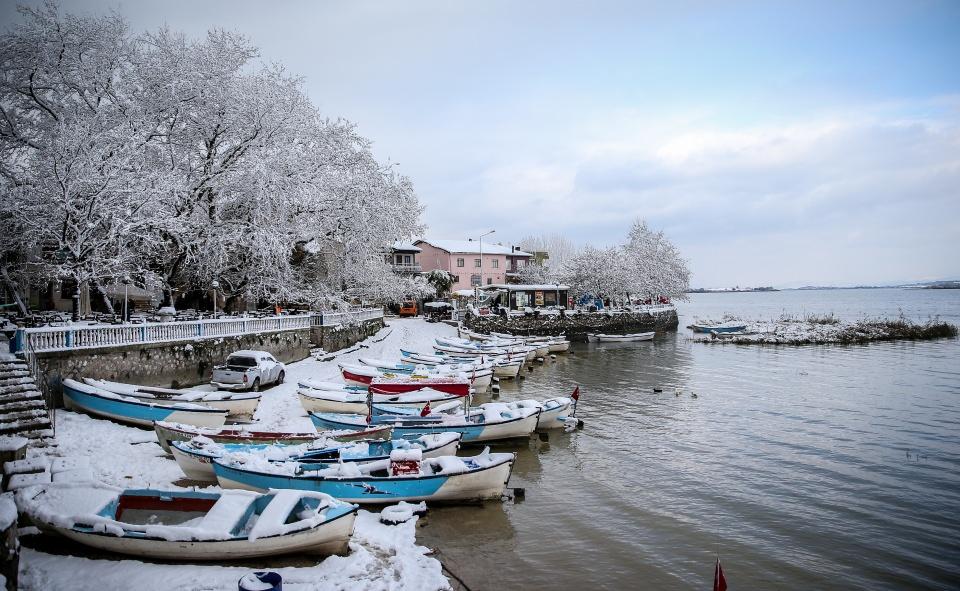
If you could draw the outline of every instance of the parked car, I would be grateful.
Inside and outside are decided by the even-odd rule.
[[[398,315],[402,317],[405,316],[416,316],[418,312],[416,302],[412,301],[404,301],[400,306],[399,313]]]
[[[262,387],[274,383],[278,384],[283,382],[285,377],[285,365],[279,362],[269,353],[263,351],[241,350],[230,354],[225,364],[214,368],[211,383],[219,389],[259,391]]]

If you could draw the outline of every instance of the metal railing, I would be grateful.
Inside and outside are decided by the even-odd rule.
[[[39,352],[64,349],[92,348],[144,343],[189,340],[201,338],[220,337],[310,328],[313,317],[309,315],[256,318],[244,317],[161,323],[148,323],[132,325],[74,326],[19,329],[15,338],[15,350]]]
[[[330,326],[356,324],[363,321],[381,318],[383,318],[384,313],[382,308],[363,308],[355,310],[331,312],[323,312],[314,316],[314,325],[323,326]]]
[[[34,347],[28,342],[26,347],[22,352],[29,371],[42,395],[54,437],[56,436],[56,406],[54,398],[54,394],[50,386],[46,372],[39,362]]]
[[[392,266],[393,271],[398,272],[405,272],[418,273],[422,272],[421,264],[417,263],[393,263]]]

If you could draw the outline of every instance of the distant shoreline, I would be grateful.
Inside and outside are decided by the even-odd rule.
[[[768,287],[746,288],[699,288],[688,290],[687,294],[700,293],[744,293],[790,291],[849,290],[896,289],[960,289],[960,281],[939,281],[938,282],[896,285],[886,285],[872,286],[868,285],[852,286],[806,286],[794,288],[778,288]]]

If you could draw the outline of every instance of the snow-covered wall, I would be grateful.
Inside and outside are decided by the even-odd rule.
[[[384,326],[383,317],[375,319],[366,320],[353,325],[316,326],[312,328],[311,339],[314,345],[321,347],[329,352],[345,349],[377,333]]]
[[[505,319],[499,316],[474,317],[464,323],[471,329],[481,332],[502,332],[526,335],[563,335],[572,341],[587,341],[586,334],[598,332],[612,334],[622,334],[652,331],[675,331],[678,327],[678,318],[675,308],[659,312],[623,313],[609,315],[602,313],[592,313],[572,314],[562,317],[558,315],[524,316],[511,316]]]
[[[229,354],[237,350],[247,349],[268,351],[282,362],[298,361],[307,357],[311,349],[310,329],[211,338],[200,338],[187,342],[182,341],[55,351],[38,353],[38,359],[54,392],[58,395],[57,405],[62,404],[60,397],[62,379],[88,377],[145,385],[168,387],[186,387],[208,382],[213,366],[223,363]]]

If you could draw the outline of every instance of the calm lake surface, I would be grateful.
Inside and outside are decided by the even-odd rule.
[[[960,340],[884,343],[848,347],[818,346],[792,347],[705,345],[688,342],[686,326],[695,316],[716,318],[727,312],[749,319],[832,313],[843,319],[903,315],[921,321],[933,316],[960,325],[960,290],[880,289],[694,295],[679,307],[681,329],[648,343],[581,345],[530,373],[519,386],[504,384],[501,400],[568,395],[576,383],[583,389],[578,415],[586,421],[586,429],[570,434],[551,432],[549,443],[534,441],[521,448],[510,485],[527,489],[523,502],[431,509],[418,532],[419,542],[439,550],[438,557],[473,589],[710,589],[715,557],[719,550],[730,589],[960,589]]]

